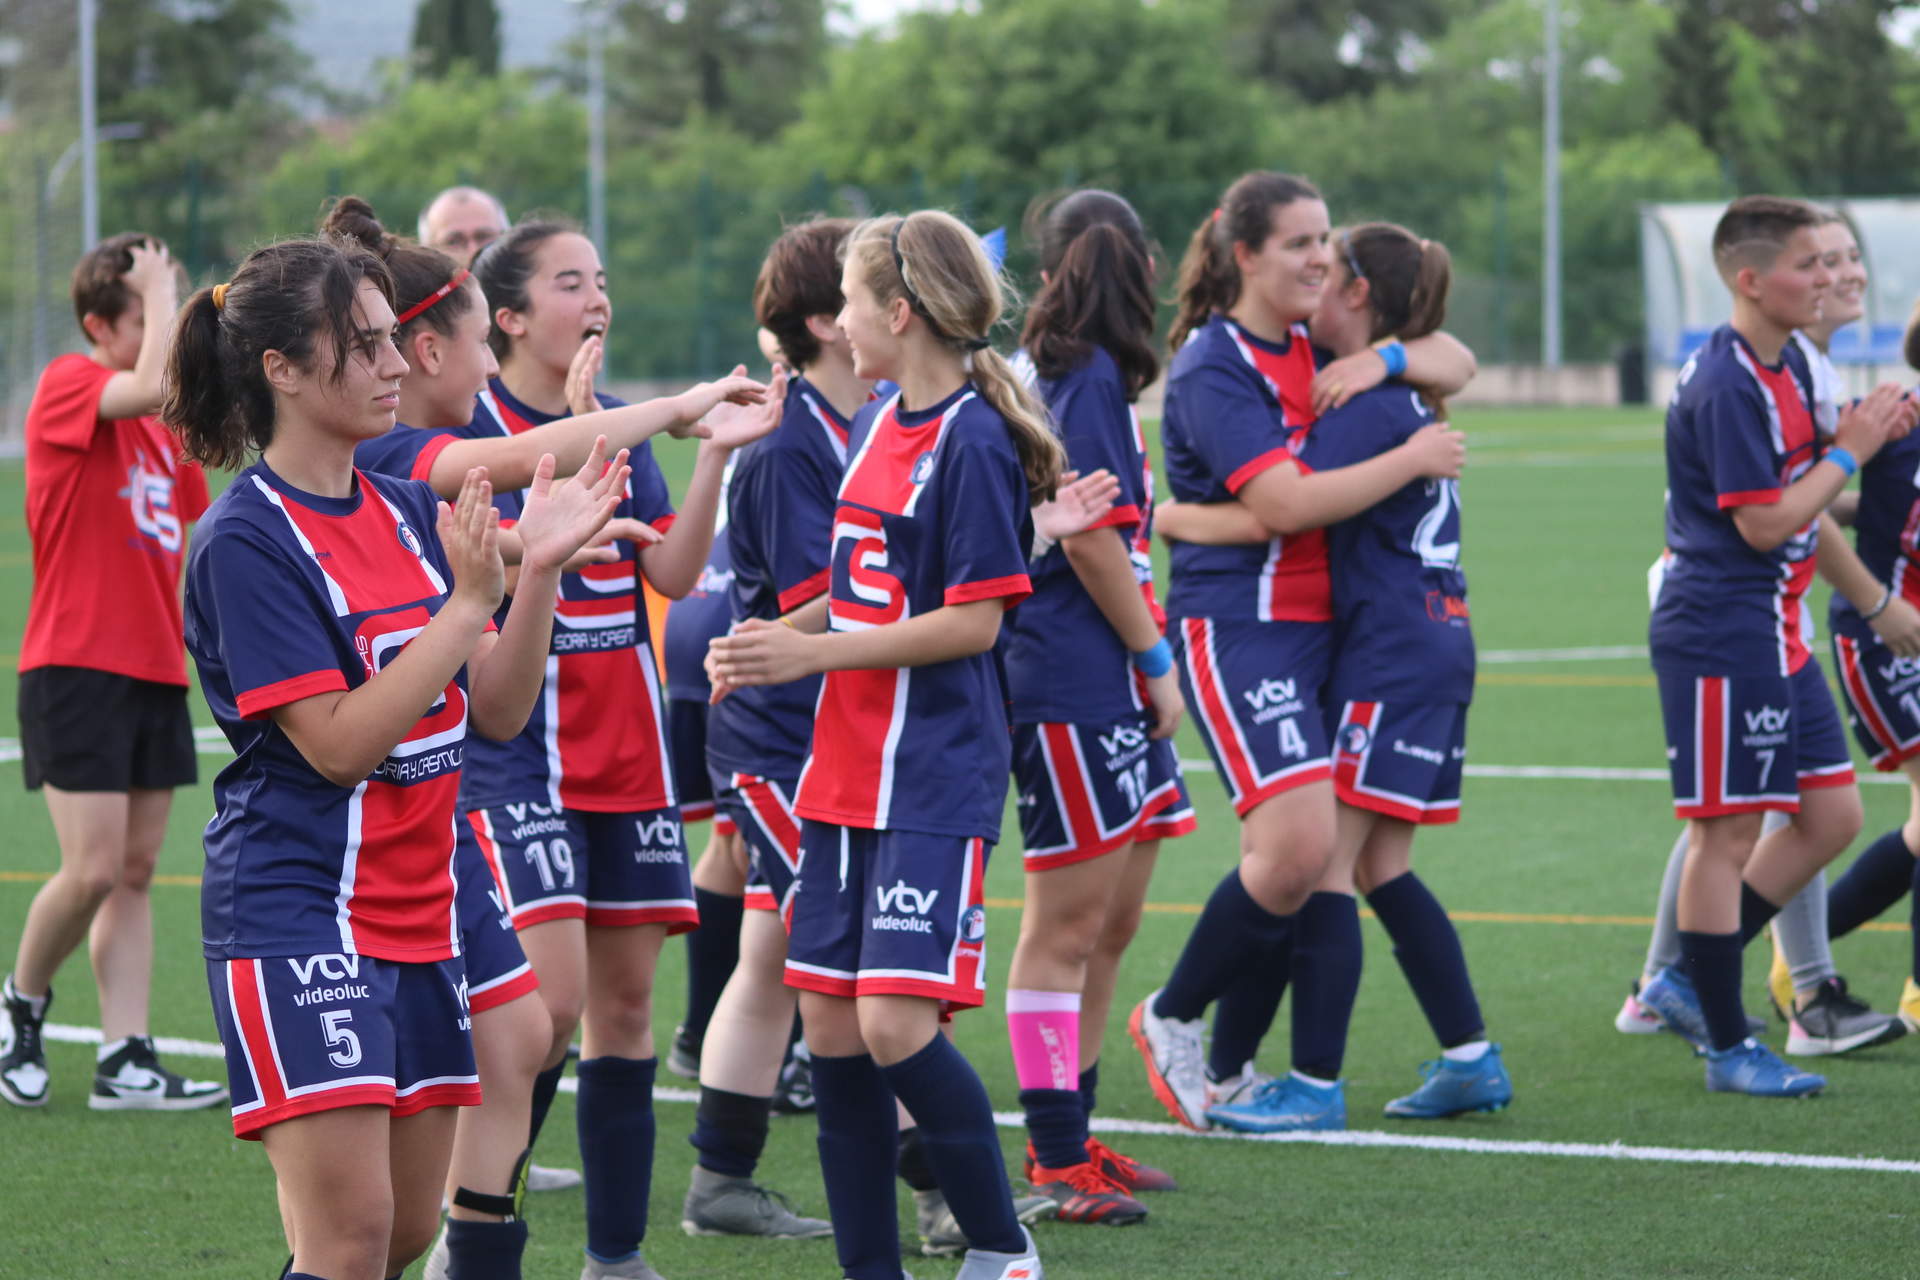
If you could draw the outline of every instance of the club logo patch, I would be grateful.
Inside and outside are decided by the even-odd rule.
[[[401,544],[417,557],[424,558],[423,546],[418,536],[405,521],[401,521],[396,524],[396,534]]]
[[[931,450],[917,457],[911,471],[911,479],[914,484],[919,485],[926,483],[934,467],[934,456]]]
[[[1348,723],[1339,730],[1340,749],[1344,754],[1357,755],[1363,754],[1370,744],[1370,733],[1367,727],[1358,723]]]
[[[984,939],[986,932],[986,918],[984,908],[978,904],[970,906],[963,915],[960,924],[960,937],[963,942],[976,943]]]

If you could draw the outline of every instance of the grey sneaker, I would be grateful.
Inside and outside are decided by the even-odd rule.
[[[16,1106],[37,1107],[45,1104],[48,1096],[49,1078],[42,1040],[42,1029],[53,998],[51,986],[36,1015],[29,1000],[15,992],[9,975],[3,987],[4,1016],[0,1016],[0,1097]]]
[[[664,1065],[670,1073],[691,1081],[699,1081],[702,1038],[691,1035],[684,1026],[677,1026]]]
[[[98,1064],[89,1101],[90,1109],[173,1111],[202,1109],[220,1105],[228,1100],[228,1089],[216,1082],[188,1080],[161,1066],[150,1037],[129,1037]]]
[[[548,1167],[530,1163],[527,1171],[526,1188],[528,1192],[540,1192],[562,1190],[582,1185],[583,1177],[580,1171],[572,1168]]]
[[[681,1228],[692,1236],[752,1236],[781,1239],[817,1238],[832,1235],[832,1224],[827,1220],[796,1215],[785,1197],[746,1178],[719,1174],[696,1165],[683,1206]]]
[[[1905,1034],[1906,1028],[1898,1016],[1877,1013],[1864,1002],[1850,995],[1844,979],[1836,976],[1825,980],[1805,1007],[1794,1010],[1790,1019],[1786,1051],[1795,1056],[1835,1055],[1889,1042]]]
[[[957,1257],[968,1250],[969,1242],[954,1218],[942,1192],[936,1190],[915,1191],[916,1217],[922,1255],[932,1257]],[[1052,1197],[1041,1195],[1015,1195],[1013,1202],[1016,1220],[1024,1226],[1057,1217],[1059,1205]]]
[[[617,1263],[602,1262],[588,1255],[579,1280],[664,1280],[647,1262],[642,1255],[636,1252],[633,1256]]]
[[[1016,1253],[996,1252],[969,1248],[954,1280],[1043,1280],[1044,1273],[1031,1232],[1023,1226],[1022,1233],[1025,1239],[1025,1249]]]

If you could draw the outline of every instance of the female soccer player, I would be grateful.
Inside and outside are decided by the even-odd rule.
[[[187,528],[208,505],[204,475],[155,420],[176,310],[176,269],[163,243],[129,232],[90,248],[72,272],[73,309],[91,349],[57,357],[42,374],[26,419],[26,517],[33,550],[33,591],[20,653],[19,709],[25,783],[44,795],[59,846],[59,866],[28,907],[0,1018],[0,1098],[19,1106],[44,1106],[50,1085],[41,1037],[56,971],[85,939],[98,986],[102,1037],[89,1103],[92,1109],[186,1110],[218,1105],[228,1095],[216,1082],[187,1080],[161,1066],[147,1032],[154,941],[149,889],[175,788],[198,777],[187,700],[178,593]]]
[[[1085,189],[1065,196],[1032,223],[1044,284],[1029,311],[1022,337],[1023,360],[1063,437],[1070,464],[1087,472],[1103,467],[1124,478],[1122,498],[1100,527],[1066,538],[1030,566],[1034,594],[1010,620],[1006,660],[1015,721],[1014,767],[1024,843],[1026,899],[1007,992],[1007,1020],[1030,1138],[1027,1175],[1036,1190],[1055,1199],[1061,1220],[1123,1225],[1147,1216],[1132,1191],[1168,1189],[1172,1180],[1089,1139],[1087,1119],[1118,963],[1136,928],[1162,837],[1190,832],[1195,825],[1170,737],[1184,708],[1151,580],[1152,468],[1132,401],[1157,374],[1152,255],[1138,216],[1122,197]]]
[[[638,1251],[646,1229],[654,1134],[651,1098],[657,1065],[650,1012],[655,963],[665,935],[693,928],[697,922],[668,748],[662,698],[640,598],[640,577],[671,599],[694,586],[710,548],[723,470],[732,450],[774,429],[784,397],[784,372],[776,369],[767,404],[711,413],[688,489],[677,515],[658,466],[644,443],[633,456],[634,479],[618,513],[656,526],[664,540],[638,550],[619,543],[619,560],[564,575],[544,694],[526,730],[511,742],[475,750],[464,802],[541,984],[553,1025],[547,1065],[558,1068],[577,1024],[584,1027],[576,1114],[588,1203],[585,1278],[654,1276]],[[585,408],[568,386],[582,344],[603,337],[613,314],[597,252],[587,238],[560,222],[519,224],[487,247],[475,267],[493,312],[491,343],[501,369],[481,397],[479,414],[500,434],[517,435]],[[496,492],[495,503],[508,515],[518,504],[517,495]]]
[[[216,1016],[227,1055],[237,1135],[263,1140],[275,1170],[295,1275],[364,1280],[396,1274],[431,1240],[458,1107],[479,1101],[453,881],[455,807],[468,725],[500,739],[518,733],[538,693],[561,566],[610,516],[626,473],[623,456],[606,470],[596,449],[573,481],[553,487],[551,458],[537,465],[520,524],[522,592],[494,635],[504,579],[485,470],[471,471],[454,508],[436,503],[426,487],[356,471],[354,446],[391,429],[406,366],[392,340],[391,275],[375,255],[325,239],[277,243],[250,255],[230,282],[195,295],[183,313],[162,414],[195,459],[232,467],[259,453],[208,512],[188,564],[185,633],[212,711],[237,753],[216,782],[216,814],[206,833],[203,926]]]
[[[987,1097],[974,1070],[938,1029],[942,1010],[976,1007],[985,999],[983,867],[998,830],[1011,754],[1002,683],[992,654],[1004,610],[1027,595],[1028,493],[1050,494],[1063,460],[1044,413],[986,338],[1003,311],[1002,287],[977,237],[946,213],[924,211],[862,222],[847,242],[840,319],[859,379],[889,378],[901,391],[859,413],[838,498],[826,594],[781,621],[753,618],[713,645],[717,687],[784,683],[825,672],[811,744],[793,807],[803,822],[786,973],[800,996],[813,1063],[822,1165],[842,1272],[855,1280],[897,1280],[902,1276],[893,1193],[897,1097],[920,1122],[926,1153],[954,1215],[972,1245],[958,1275],[965,1280],[999,1280],[1043,1274],[1030,1234],[1017,1222]]]
[[[1330,650],[1331,605],[1322,525],[1359,512],[1416,478],[1452,476],[1462,455],[1458,434],[1430,425],[1395,451],[1325,475],[1310,475],[1294,456],[1317,413],[1314,373],[1320,362],[1306,328],[1324,289],[1331,262],[1327,208],[1312,184],[1291,176],[1256,171],[1237,180],[1195,232],[1183,261],[1163,429],[1171,491],[1184,502],[1240,499],[1275,536],[1260,546],[1173,545],[1169,613],[1175,620],[1184,691],[1242,823],[1241,862],[1214,891],[1167,983],[1135,1009],[1129,1025],[1156,1094],[1179,1122],[1203,1128],[1207,1089],[1200,1018],[1254,957],[1273,957],[1292,925],[1294,965],[1309,967],[1358,925],[1338,904],[1309,900],[1332,854],[1334,815],[1329,754],[1319,708]],[[1334,404],[1393,373],[1442,389],[1463,385],[1472,372],[1472,354],[1442,333],[1342,358],[1339,383],[1321,385],[1321,398]],[[1295,1062],[1316,1063],[1324,1048],[1296,1031]],[[1332,1115],[1339,1099],[1331,1087],[1317,1091],[1319,1115]]]

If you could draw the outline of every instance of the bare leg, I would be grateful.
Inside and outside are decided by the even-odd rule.
[[[153,960],[153,934],[150,895],[151,882],[165,835],[172,791],[143,789],[130,792],[124,858],[119,879],[94,916],[89,933],[90,957],[98,988],[103,1039],[108,1043],[149,1032],[149,1001]]]

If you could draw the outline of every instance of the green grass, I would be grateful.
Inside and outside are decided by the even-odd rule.
[[[1042,1249],[1052,1277],[1585,1276],[1894,1276],[1912,1274],[1913,1175],[1248,1143],[1148,1136],[1120,1144],[1183,1180],[1140,1230],[1043,1227]],[[1468,922],[1460,927],[1494,1036],[1503,1043],[1519,1094],[1502,1115],[1393,1131],[1550,1142],[1612,1143],[1920,1159],[1920,1133],[1910,1121],[1917,1046],[1902,1043],[1827,1065],[1828,1095],[1791,1105],[1706,1095],[1699,1068],[1670,1037],[1622,1038],[1609,1024],[1646,943],[1643,926]],[[54,1100],[42,1113],[0,1109],[0,1148],[7,1152],[0,1276],[270,1277],[283,1259],[269,1169],[258,1146],[233,1140],[224,1115],[98,1115],[83,1107],[91,1049],[53,1044]],[[1661,537],[1658,415],[1641,410],[1459,413],[1474,445],[1464,497],[1475,628],[1484,650],[1644,642],[1644,570]],[[1663,784],[1470,779],[1463,823],[1421,836],[1419,866],[1443,901],[1459,912],[1645,917],[1675,828]],[[1629,661],[1489,666],[1469,734],[1474,763],[1657,767],[1662,759],[1658,712],[1644,664]],[[835,1276],[830,1244],[690,1240],[674,1229],[690,1163],[690,1106],[661,1103],[649,1257],[667,1277]],[[1147,919],[1121,978],[1122,1010],[1157,984],[1184,940],[1196,905],[1233,858],[1234,826],[1216,778],[1192,776],[1202,830],[1165,848]],[[1352,1127],[1380,1129],[1379,1105],[1409,1087],[1434,1047],[1376,925],[1366,925],[1370,955],[1347,1062]],[[190,885],[157,887],[156,1032],[213,1039]],[[38,798],[0,786],[0,823],[17,834],[0,857],[0,955],[10,956],[34,879],[54,864],[52,833]],[[536,1198],[528,1277],[572,1277],[584,1228],[578,1192]],[[761,1176],[815,1213],[824,1207],[809,1119],[777,1120]],[[1905,968],[1906,934],[1875,930],[1840,944],[1839,961],[1861,994],[1889,1008]],[[1162,1120],[1118,1023],[1107,1038],[1101,1112],[1144,1121]],[[1016,1101],[1001,1019],[985,1011],[958,1019],[958,1036],[1002,1109]],[[20,520],[0,518],[0,646],[16,649],[28,585]],[[187,879],[199,871],[197,829],[212,804],[206,787],[180,795],[161,873]],[[94,1017],[92,982],[78,959],[61,974],[56,1022],[85,1025]],[[657,1024],[670,1029],[683,1002],[682,948],[674,944],[662,966]],[[573,1163],[571,1098],[563,1094],[538,1153],[544,1163]],[[1900,788],[1866,786],[1869,834],[1905,814]],[[1001,991],[1016,913],[990,912],[994,991]],[[995,861],[989,895],[1016,899],[1020,874],[1010,850]],[[0,511],[19,511],[20,472],[0,470]],[[1759,1008],[1764,947],[1750,956],[1750,1004]],[[1262,1056],[1270,1070],[1286,1064],[1284,1023]],[[953,1263],[916,1260],[916,1276],[951,1277]],[[661,450],[676,473],[688,454],[671,443]],[[1203,755],[1187,730],[1181,755]]]

